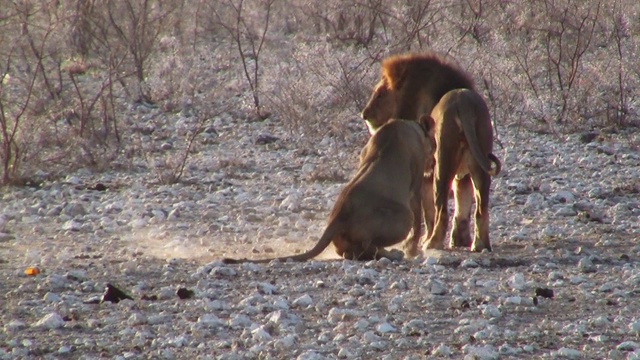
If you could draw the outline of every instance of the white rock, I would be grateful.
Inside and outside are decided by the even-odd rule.
[[[485,317],[490,318],[497,318],[501,317],[502,313],[501,312],[496,306],[492,305],[487,305],[482,309],[482,313]]]
[[[261,326],[251,331],[252,337],[254,340],[264,342],[271,340],[272,337],[266,329],[265,326]]]
[[[338,353],[338,358],[343,359],[351,359],[355,357],[355,354],[349,349],[344,347],[340,349]]]
[[[86,271],[82,270],[74,269],[75,270],[71,270],[65,275],[68,279],[81,282],[85,281],[89,279],[89,277]]]
[[[284,338],[278,339],[275,343],[275,347],[279,349],[288,349],[292,348],[295,344],[296,343],[296,339],[294,335],[290,334],[289,334],[282,337]]]
[[[629,324],[630,333],[638,335],[640,336],[640,321],[635,321]]]
[[[611,292],[615,289],[617,288],[618,284],[614,282],[607,282],[603,284],[598,288],[598,291],[607,293]]]
[[[170,316],[165,314],[160,314],[162,315],[152,315],[148,316],[147,320],[147,324],[152,325],[157,325],[166,323],[170,321],[171,317]]]
[[[270,295],[277,293],[277,287],[269,283],[263,282],[257,285],[259,290],[261,294]]]
[[[402,334],[406,336],[416,336],[416,335],[420,336],[426,334],[428,331],[428,326],[424,320],[418,319],[412,319],[405,324],[402,328]]]
[[[551,281],[553,281],[563,279],[563,274],[557,271],[553,271],[549,273],[547,278]]]
[[[378,342],[382,340],[383,339],[372,331],[368,331],[363,334],[363,339],[365,342],[370,344],[371,343]]]
[[[522,350],[521,349],[512,347],[506,344],[502,344],[498,349],[498,351],[500,354],[507,355],[511,356],[516,355],[522,352]]]
[[[382,341],[376,341],[369,343],[369,345],[370,347],[379,351],[383,351],[383,350],[387,349],[387,343],[388,342],[380,340]]]
[[[68,183],[74,185],[80,185],[82,184],[82,180],[76,176],[67,176],[66,180],[65,178],[66,183]]]
[[[197,323],[199,327],[203,328],[207,328],[209,329],[221,327],[224,325],[222,321],[216,316],[213,314],[203,314],[197,319]]]
[[[596,268],[592,261],[589,257],[585,257],[581,258],[578,264],[578,267],[582,273],[591,273],[596,272]]]
[[[616,349],[622,351],[635,351],[639,349],[640,349],[640,344],[636,342],[630,341],[626,341],[617,345]]]
[[[444,283],[443,283],[439,280],[435,279],[431,279],[428,284],[430,291],[431,294],[436,295],[444,295],[447,293],[447,289]]]
[[[571,204],[575,201],[575,197],[571,192],[567,191],[558,191],[558,192],[552,195],[551,199],[557,202],[569,204]]]
[[[301,204],[300,195],[298,194],[291,194],[288,196],[281,202],[280,207],[281,209],[285,209],[290,211],[296,213],[300,211]]]
[[[127,321],[128,324],[132,326],[141,325],[146,324],[147,320],[146,316],[144,314],[140,313],[134,313],[129,316],[129,317]]]
[[[602,315],[600,316],[599,316],[590,320],[589,322],[594,326],[600,328],[605,328],[611,325],[611,323],[607,318],[606,316]]]
[[[5,324],[4,328],[5,332],[10,333],[18,332],[26,328],[26,324],[22,321],[18,320],[12,320]]]
[[[256,273],[262,272],[264,268],[258,264],[250,263],[244,263],[240,265],[240,268],[244,271]],[[268,284],[272,286],[274,285]],[[264,283],[267,284],[269,283]]]
[[[496,360],[500,358],[500,354],[496,351],[494,347],[490,345],[480,346],[476,346],[466,345],[462,348],[466,354],[470,356],[474,359],[483,360]]]
[[[567,205],[569,206],[565,206],[559,207],[555,214],[556,217],[569,217],[576,216],[577,212],[572,205]]]
[[[176,297],[176,293],[174,289],[169,287],[163,287],[158,291],[157,296],[159,300],[167,300]]]
[[[215,300],[209,301],[205,301],[205,308],[210,311],[216,311],[229,310],[230,308],[229,304],[220,300]]]
[[[42,318],[33,325],[36,327],[41,327],[49,329],[55,329],[63,327],[65,323],[64,319],[60,315],[56,313],[49,313]]]
[[[324,360],[327,358],[312,350],[307,350],[301,354],[295,359],[297,360]]]
[[[586,280],[584,277],[580,276],[571,276],[569,280],[571,284],[577,285],[582,283],[586,281]]]
[[[433,349],[431,354],[432,356],[449,357],[452,355],[452,351],[451,351],[450,347],[449,347],[443,343],[439,343],[441,344],[439,345]]]
[[[129,226],[133,229],[139,229],[143,228],[147,225],[147,221],[143,218],[136,218],[138,219],[134,219],[129,222]]]
[[[479,264],[473,259],[470,258],[463,260],[460,265],[461,268],[475,268],[479,267]]]
[[[313,301],[310,295],[306,294],[299,297],[292,302],[292,305],[296,307],[307,307],[313,304]]]
[[[489,280],[481,281],[480,280],[477,284],[485,288],[490,289],[495,289],[497,288],[499,284],[496,280],[490,279]]]
[[[434,257],[430,256],[427,256],[422,263],[422,265],[435,265],[438,263],[438,259]]]
[[[72,219],[67,221],[63,224],[62,229],[68,231],[79,231],[82,227],[82,223],[74,219]]]
[[[354,329],[359,332],[365,332],[368,328],[370,324],[366,319],[359,319],[354,325]]]
[[[240,329],[245,328],[251,325],[251,321],[248,316],[247,316],[243,314],[235,314],[229,319],[227,323],[230,328],[235,329]]]
[[[273,306],[278,309],[283,310],[288,310],[290,307],[288,300],[285,299],[280,297],[277,297],[273,302]]]
[[[71,348],[68,346],[64,346],[64,345],[59,348],[58,349],[57,353],[61,355],[67,355],[71,353]]]
[[[583,358],[583,354],[581,351],[569,348],[563,347],[557,351],[557,355],[560,357],[568,358],[569,359],[579,359]]]
[[[504,301],[505,304],[514,305],[520,305],[522,302],[522,297],[518,296],[508,296]]]
[[[386,323],[379,324],[376,328],[377,331],[382,334],[391,333],[397,332],[397,329],[390,324],[385,322]]]
[[[47,292],[44,296],[43,299],[45,302],[50,303],[55,303],[61,301],[61,297],[57,294],[51,292]]]
[[[526,286],[525,276],[521,273],[516,273],[508,279],[507,283],[512,289],[517,290],[524,290]]]
[[[525,207],[531,209],[537,209],[541,208],[544,204],[544,197],[542,194],[533,192],[535,193],[528,194],[526,201],[525,202]]]

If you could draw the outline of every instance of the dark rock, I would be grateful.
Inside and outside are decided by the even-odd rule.
[[[113,285],[108,283],[106,286],[106,290],[102,297],[101,302],[107,302],[117,303],[125,299],[133,300],[133,298],[125,293],[120,289]]]
[[[179,288],[176,293],[179,298],[182,299],[187,299],[192,298],[195,294],[193,290],[190,290],[186,288]]]
[[[552,298],[554,297],[554,293],[552,289],[546,288],[536,288],[535,291],[535,295],[538,296],[545,298]]]
[[[584,133],[580,134],[579,138],[581,142],[585,144],[590,143],[598,137],[598,133],[596,132],[586,132],[588,133]]]
[[[279,138],[269,134],[261,134],[256,138],[255,143],[257,145],[264,145],[276,142]]]

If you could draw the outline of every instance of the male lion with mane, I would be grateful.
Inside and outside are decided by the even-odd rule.
[[[406,54],[389,57],[382,62],[382,78],[375,87],[368,103],[362,113],[370,132],[383,125],[392,118],[415,120],[430,114],[436,124],[435,136],[436,142],[435,167],[432,174],[425,177],[422,202],[427,230],[427,238],[423,249],[443,249],[449,220],[448,205],[449,192],[453,186],[455,205],[454,223],[449,247],[470,247],[472,251],[492,250],[489,237],[489,197],[491,176],[500,173],[501,163],[493,154],[493,131],[490,116],[485,102],[476,91],[472,78],[452,60],[436,53]],[[474,194],[476,203],[475,222],[475,235],[472,243],[470,233],[470,218]]]
[[[405,245],[407,251],[412,254],[416,254],[422,231],[422,214],[421,195],[424,169],[433,167],[433,154],[435,143],[433,136],[434,124],[431,118],[427,116],[420,121],[390,120],[376,131],[361,152],[358,170],[341,192],[329,217],[327,228],[315,246],[310,250],[302,254],[275,258],[279,260],[305,261],[315,257],[324,251],[330,243],[334,244],[337,254],[346,259],[357,260],[369,260],[383,257],[398,259],[400,251],[384,249],[404,241],[412,229],[413,233]],[[223,263],[241,263],[246,262],[265,263],[275,259],[265,259],[255,260],[226,258]]]

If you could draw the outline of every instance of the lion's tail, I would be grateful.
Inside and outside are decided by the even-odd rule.
[[[281,262],[292,260],[290,261],[301,262],[306,261],[315,257],[322,253],[326,249],[343,226],[340,221],[335,218],[332,218],[329,224],[315,246],[311,249],[301,254],[289,256],[256,260],[244,259],[236,259],[226,258],[222,260],[224,264],[253,263],[267,263],[276,260],[283,261]]]
[[[501,169],[501,164],[497,157],[491,153],[488,154],[484,153],[480,146],[478,136],[476,129],[476,123],[480,120],[485,118],[489,121],[489,112],[483,99],[475,92],[471,90],[463,89],[458,92],[459,96],[458,101],[458,112],[459,122],[462,128],[471,152],[473,156],[484,171],[493,176],[498,174]]]

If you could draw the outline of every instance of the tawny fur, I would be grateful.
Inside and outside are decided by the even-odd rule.
[[[434,125],[430,117],[425,117],[422,122],[391,120],[375,132],[361,152],[359,166],[355,175],[344,188],[340,194],[329,217],[327,228],[315,246],[304,254],[275,258],[279,260],[305,261],[317,256],[333,242],[337,254],[346,259],[361,260],[378,259],[382,257],[397,257],[385,248],[399,243],[406,239],[412,229],[414,234],[407,240],[407,251],[412,255],[416,255],[422,230],[422,215],[421,196],[424,168],[433,166],[433,157],[426,158],[426,154],[431,154],[435,145],[433,135]],[[225,263],[255,262],[260,263],[268,262],[275,259],[250,260],[246,259],[223,259]]]
[[[362,112],[362,116],[371,132],[393,118],[417,120],[424,115],[431,115],[437,125],[435,135],[437,143],[436,165],[432,175],[425,177],[423,193],[423,210],[428,236],[424,248],[443,248],[448,218],[443,213],[446,208],[444,202],[452,185],[456,202],[456,214],[450,246],[471,246],[473,251],[491,250],[488,232],[488,205],[490,177],[500,171],[501,163],[493,153],[493,132],[490,117],[484,101],[476,92],[472,78],[450,58],[435,53],[409,54],[393,56],[382,62],[381,79],[374,89],[368,104]],[[476,229],[473,244],[469,239],[469,219],[474,193],[478,210],[476,214]],[[453,113],[450,107],[456,108],[460,116],[444,116]],[[437,106],[450,111],[434,112]],[[446,95],[448,99],[444,105],[440,102]],[[469,169],[467,173],[459,169]],[[458,89],[467,89],[461,93]],[[455,180],[449,174],[457,176]]]

